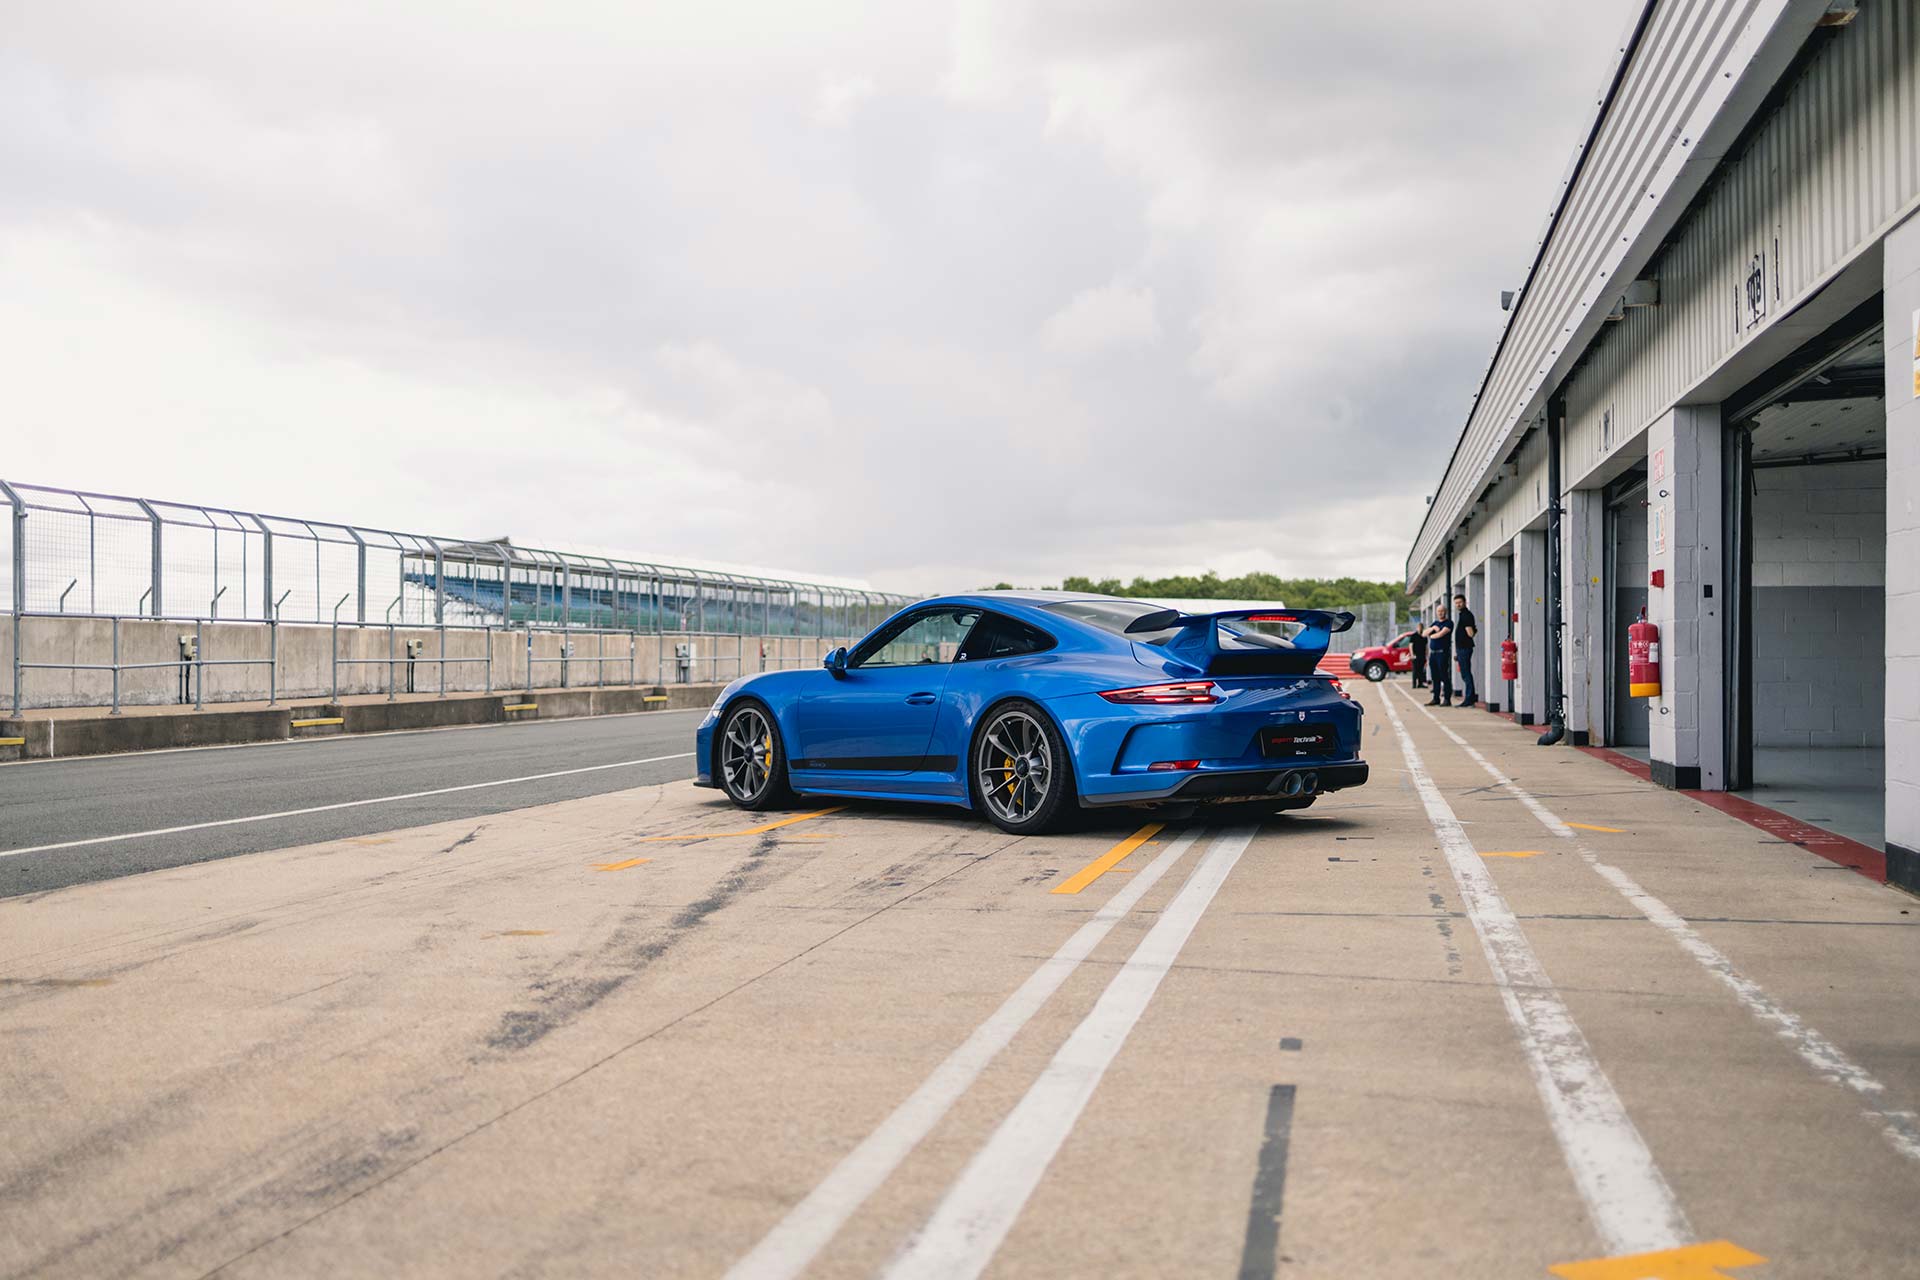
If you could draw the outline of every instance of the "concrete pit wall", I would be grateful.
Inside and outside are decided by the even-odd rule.
[[[534,631],[448,629],[444,634],[446,692],[568,687],[582,688],[720,682],[764,670],[816,665],[830,648],[858,638],[732,637]],[[426,693],[441,692],[441,631],[418,627],[361,628],[286,624],[278,627],[277,662],[271,669],[275,695],[282,700],[332,697],[337,688],[333,654],[338,650],[337,693],[343,696],[388,692],[390,651],[396,658],[391,677],[400,692],[408,690],[407,641],[421,640],[423,657],[413,664],[413,690]],[[264,623],[219,622],[200,627],[201,659],[251,659],[252,665],[201,667],[205,705],[267,700],[274,641]],[[109,619],[24,617],[20,620],[21,650],[26,663],[110,664],[114,661],[114,623]],[[112,672],[41,669],[22,671],[22,709],[106,706],[112,703]],[[176,663],[180,637],[195,634],[193,623],[124,619],[119,625],[120,663]],[[170,666],[121,672],[120,702],[130,707],[181,703],[179,668]],[[0,614],[0,713],[12,706],[13,618]],[[674,656],[678,643],[693,645],[693,662],[684,669]]]

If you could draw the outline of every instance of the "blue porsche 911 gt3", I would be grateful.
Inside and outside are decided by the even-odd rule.
[[[697,779],[748,809],[772,808],[797,794],[921,801],[974,808],[1009,833],[1045,831],[1072,807],[1257,802],[1271,809],[1303,808],[1320,794],[1366,783],[1369,766],[1360,759],[1362,708],[1316,667],[1333,633],[1352,626],[1351,614],[1274,608],[1191,615],[1144,601],[1075,593],[1015,591],[946,596],[903,608],[850,650],[834,649],[819,669],[769,671],[736,680],[724,689],[696,732]]]

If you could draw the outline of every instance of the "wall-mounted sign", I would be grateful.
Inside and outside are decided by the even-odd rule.
[[[1650,479],[1652,484],[1657,485],[1665,481],[1666,475],[1666,457],[1664,447],[1654,450],[1652,461]]]
[[[1651,522],[1651,548],[1654,555],[1665,555],[1667,548],[1665,512],[1663,506],[1654,506],[1650,508]]]

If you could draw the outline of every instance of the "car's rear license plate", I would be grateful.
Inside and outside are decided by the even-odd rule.
[[[1290,757],[1319,756],[1333,753],[1337,747],[1338,739],[1333,725],[1326,723],[1303,723],[1265,727],[1260,732],[1260,741],[1263,753],[1266,757]]]

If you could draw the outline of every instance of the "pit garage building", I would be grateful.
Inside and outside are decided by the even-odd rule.
[[[1524,277],[1507,299],[1507,322],[1407,561],[1407,585],[1428,608],[1460,590],[1481,621],[1477,676],[1489,708],[1645,759],[1655,780],[1673,788],[1751,792],[1754,800],[1886,851],[1889,880],[1920,891],[1920,188],[1920,4],[1910,0],[1649,0],[1627,33]],[[1630,697],[1627,630],[1643,610],[1660,633],[1660,696]],[[1501,679],[1501,640],[1518,642],[1518,679]]]

